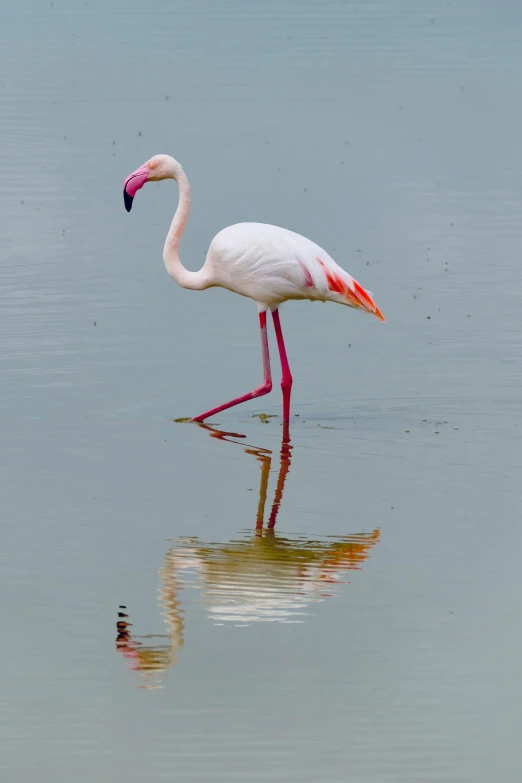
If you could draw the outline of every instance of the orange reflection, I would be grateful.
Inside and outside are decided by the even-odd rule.
[[[131,634],[126,607],[120,607],[117,628],[116,648],[144,678],[144,687],[159,687],[159,678],[177,661],[176,654],[184,643],[184,626],[179,594],[183,587],[197,588],[202,593],[209,617],[214,623],[243,625],[261,621],[302,622],[309,605],[335,594],[335,587],[345,582],[344,573],[360,569],[380,537],[379,527],[368,533],[331,537],[285,536],[275,533],[275,526],[291,464],[292,450],[288,428],[284,428],[279,457],[278,472],[273,502],[265,526],[265,515],[273,453],[269,450],[240,442],[244,435],[218,430],[206,424],[198,424],[214,438],[241,445],[246,453],[254,455],[260,464],[261,472],[255,527],[253,532],[225,543],[205,543],[194,537],[179,539],[167,551],[160,573],[160,600],[167,628],[161,643],[152,643],[153,637],[136,637]]]

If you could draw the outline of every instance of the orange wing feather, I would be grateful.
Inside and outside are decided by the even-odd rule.
[[[363,309],[374,315],[385,323],[385,319],[382,313],[367,291],[355,280],[353,280],[354,290],[353,292],[348,284],[337,274],[328,268],[320,258],[317,258],[318,263],[322,266],[326,276],[329,288],[332,292],[340,294],[355,307],[359,309]]]

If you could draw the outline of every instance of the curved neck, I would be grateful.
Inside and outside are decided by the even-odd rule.
[[[211,285],[204,267],[196,273],[184,268],[179,257],[179,244],[190,213],[191,201],[191,190],[189,181],[182,167],[178,162],[174,161],[172,172],[172,178],[176,180],[179,190],[179,198],[178,205],[165,242],[163,257],[168,274],[181,286],[185,288],[199,290],[207,288]]]

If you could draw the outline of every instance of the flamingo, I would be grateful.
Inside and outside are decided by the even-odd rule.
[[[373,314],[384,322],[384,317],[369,292],[335,262],[325,250],[310,240],[289,230],[273,225],[258,223],[239,223],[223,229],[212,239],[204,265],[198,272],[189,271],[182,265],[179,255],[179,244],[189,216],[191,203],[191,190],[188,178],[179,162],[169,155],[158,154],[128,175],[124,182],[123,189],[125,208],[130,212],[135,194],[146,182],[173,179],[177,182],[179,190],[178,205],[165,243],[163,257],[168,274],[183,288],[201,290],[218,286],[254,300],[257,306],[261,336],[263,372],[263,382],[254,390],[193,417],[191,421],[200,422],[224,410],[269,393],[272,389],[272,382],[267,331],[267,311],[271,310],[282,369],[283,423],[288,425],[290,418],[290,403],[292,379],[280,322],[279,307],[285,301],[295,299],[334,302]]]

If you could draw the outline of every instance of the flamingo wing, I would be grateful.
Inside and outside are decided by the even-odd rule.
[[[240,223],[222,230],[214,239],[209,250],[209,261],[214,271],[215,284],[249,297],[270,308],[275,308],[287,299],[305,299],[336,302],[371,313],[384,322],[384,317],[369,292],[335,262],[323,248],[299,234],[277,226],[255,223]]]

